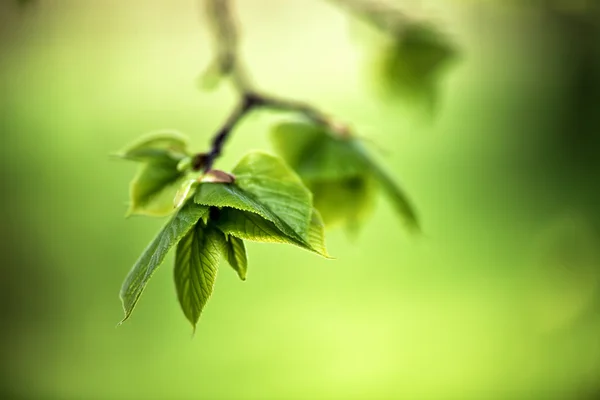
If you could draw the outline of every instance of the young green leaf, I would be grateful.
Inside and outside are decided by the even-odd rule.
[[[199,204],[220,208],[226,207],[258,214],[263,218],[280,225],[279,229],[283,229],[285,234],[298,235],[275,214],[268,208],[251,195],[240,188],[235,184],[213,183],[201,183],[197,189],[194,201]]]
[[[201,218],[208,214],[209,208],[204,206],[198,205],[192,202],[188,202],[175,214],[148,246],[138,259],[126,278],[121,288],[120,297],[122,302],[125,315],[122,322],[129,318],[145,287],[155,270],[160,266],[169,250],[180,241]]]
[[[230,265],[238,274],[241,280],[246,280],[247,266],[247,258],[245,246],[243,240],[240,239],[234,236],[228,235],[226,239],[224,255]]]
[[[177,170],[177,164],[174,160],[168,161],[165,160],[160,162],[151,162],[142,166],[130,185],[130,207],[128,211],[128,215],[139,214],[139,215],[160,216],[168,215],[174,211],[174,199],[185,180],[185,175]]]
[[[222,233],[200,221],[182,238],[177,247],[174,272],[174,276],[177,294],[182,309],[186,317],[195,329],[197,323],[203,309],[212,294],[220,258],[224,248],[224,237]]]
[[[252,241],[268,243],[281,243],[296,244],[294,239],[284,234],[275,224],[256,213],[233,208],[226,207],[219,210],[218,218],[215,226],[225,234]]]
[[[187,138],[180,133],[171,131],[161,131],[148,134],[118,153],[119,157],[144,163],[130,185],[130,204],[128,215],[137,214],[156,216],[163,216],[173,213],[173,200],[184,179],[185,173],[190,164],[190,159],[187,154]]]
[[[220,210],[218,219],[216,223],[217,228],[227,235],[234,236],[238,238],[257,242],[270,243],[278,243],[291,244],[297,246],[325,257],[330,257],[327,253],[324,241],[324,235],[323,224],[318,213],[313,213],[307,234],[307,238],[305,239],[289,236],[284,233],[272,222],[255,213],[231,208],[224,208]]]
[[[186,136],[176,131],[160,131],[149,133],[143,136],[138,140],[117,153],[117,156],[129,160],[143,162],[149,161],[153,162],[177,159],[178,161],[184,158],[187,154],[188,141]]]
[[[287,224],[284,218],[292,209],[287,210],[283,209],[281,215],[277,214],[264,204],[252,195],[239,187],[235,184],[211,183],[202,183],[198,188],[194,200],[196,203],[220,208],[226,207],[249,212],[254,213],[273,223],[280,233],[300,242],[304,240],[302,235]],[[291,207],[295,207],[292,202]]]
[[[312,210],[312,196],[310,192],[304,185],[298,175],[289,168],[280,158],[261,152],[252,152],[243,157],[232,171],[236,178],[236,185],[262,203],[296,232],[300,237],[304,238],[307,232]],[[277,222],[271,219],[272,222]]]

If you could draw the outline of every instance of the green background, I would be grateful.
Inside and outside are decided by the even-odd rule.
[[[81,399],[593,399],[600,382],[599,256],[594,211],[598,174],[563,155],[563,115],[570,55],[560,33],[542,12],[489,2],[412,1],[405,5],[414,14],[434,19],[460,45],[461,58],[441,84],[440,104],[434,119],[424,117],[418,108],[379,98],[369,58],[378,45],[366,27],[351,23],[342,12],[323,1],[291,0],[240,0],[237,9],[242,24],[244,56],[259,86],[275,94],[307,101],[352,124],[361,135],[376,143],[371,149],[414,199],[423,222],[424,235],[410,237],[383,197],[356,239],[336,229],[326,237],[333,262],[286,245],[249,244],[249,280],[243,282],[223,263],[214,292],[194,336],[176,301],[170,256],[151,281],[131,319],[116,329],[122,314],[118,294],[123,277],[164,221],[137,217],[126,219],[128,184],[137,166],[112,159],[108,155],[145,132],[168,127],[189,134],[195,149],[202,151],[235,102],[234,92],[225,86],[209,94],[198,89],[198,75],[210,63],[212,47],[197,1],[42,0],[22,8],[3,0],[0,4],[0,183],[2,274],[0,281],[0,392],[4,398]],[[251,116],[237,129],[216,167],[228,170],[249,149],[269,149],[267,129],[282,116],[265,112]]]

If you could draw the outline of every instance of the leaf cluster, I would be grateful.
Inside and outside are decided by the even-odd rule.
[[[121,153],[122,157],[143,163],[142,174],[148,167],[172,172],[172,180],[154,181],[153,190],[146,190],[147,182],[137,176],[132,183],[131,192],[134,212],[149,214],[149,204],[152,211],[173,209],[173,197],[167,205],[163,193],[171,193],[176,181],[185,180],[175,201],[180,206],[138,259],[123,284],[120,294],[126,319],[130,316],[149,280],[172,248],[176,248],[174,278],[179,302],[186,317],[195,327],[203,309],[212,293],[220,260],[224,257],[242,280],[246,280],[247,264],[245,241],[291,244],[328,258],[324,238],[324,225],[318,212],[313,206],[311,193],[296,174],[280,158],[261,152],[252,152],[243,157],[230,174],[214,170],[190,180],[190,172],[180,167],[190,164],[185,161],[186,149],[179,137],[164,134],[147,137]]]
[[[144,137],[118,154],[122,158],[140,163],[140,170],[131,184],[129,215],[172,216],[135,263],[120,290],[126,320],[130,316],[149,280],[171,249],[175,248],[174,280],[179,302],[185,315],[194,327],[212,293],[220,260],[224,257],[242,280],[246,279],[248,264],[245,241],[290,244],[328,258],[324,236],[324,226],[343,225],[354,232],[369,214],[379,192],[385,193],[409,229],[419,229],[416,213],[406,194],[369,155],[358,138],[346,127],[337,124],[326,114],[309,104],[266,94],[256,89],[238,55],[238,31],[229,2],[225,0],[206,0],[207,12],[217,48],[215,59],[202,79],[204,88],[214,87],[226,77],[241,96],[238,104],[214,136],[209,152],[196,154],[189,152],[186,137],[175,132],[157,132]],[[380,66],[387,85],[393,91],[430,92],[441,66],[452,56],[452,48],[427,26],[413,22],[393,7],[375,7],[367,2],[355,0],[343,2],[392,39]],[[305,119],[280,123],[271,131],[274,147],[282,158],[259,152],[252,152],[243,157],[230,173],[211,168],[232,132],[247,114],[262,109],[290,112]]]

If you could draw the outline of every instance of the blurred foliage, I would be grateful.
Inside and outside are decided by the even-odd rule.
[[[379,55],[380,59],[374,62],[383,95],[397,96],[408,104],[422,105],[429,112],[434,112],[438,95],[440,80],[451,62],[457,58],[457,51],[446,36],[442,34],[432,25],[420,23],[411,23],[395,36],[387,39],[388,42]]]
[[[380,1],[359,0],[335,1],[342,9],[347,9],[351,15],[364,24],[351,23],[351,36],[357,38],[360,45],[374,54],[370,54],[370,66],[380,93],[388,102],[398,100],[412,108],[416,107],[426,111],[430,117],[435,110],[440,84],[445,72],[452,63],[458,59],[459,49],[448,34],[442,32],[438,22],[433,22],[413,15],[406,5],[402,7],[393,1]],[[376,48],[375,53],[369,48]]]
[[[388,195],[400,216],[411,229],[419,229],[416,213],[407,197],[402,190],[367,154],[361,143],[345,128],[339,126],[338,130],[305,121],[289,121],[278,124],[273,128],[271,137],[277,151],[284,159],[301,177],[313,194],[315,206],[323,216],[325,223],[330,224],[342,223],[354,231],[371,209],[377,187],[381,188]]]

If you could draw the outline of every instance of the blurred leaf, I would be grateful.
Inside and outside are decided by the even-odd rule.
[[[367,175],[361,175],[344,179],[328,181],[324,180],[314,182],[310,184],[310,188],[314,196],[314,207],[320,211],[326,225],[331,226],[345,222],[355,228],[369,213],[372,209],[376,192],[376,184],[374,179]]]
[[[226,234],[242,239],[266,243],[276,243],[291,244],[316,253],[325,257],[329,257],[324,244],[324,235],[322,222],[317,214],[312,218],[306,239],[286,235],[272,222],[255,213],[232,208],[222,208],[219,213],[218,219],[216,223],[217,228]]]
[[[444,35],[439,32],[431,25],[420,23],[412,23],[404,29],[384,48],[377,66],[381,79],[383,92],[395,95],[401,98],[423,104],[433,110],[436,100],[439,81],[444,70],[457,55],[457,51]]]
[[[305,121],[290,121],[276,125],[272,131],[271,137],[277,151],[293,169],[297,171],[303,180],[307,181],[313,179],[338,179],[363,174],[366,166],[363,157],[357,152],[354,144],[356,139],[349,137],[342,137],[329,131],[326,127]]]
[[[167,161],[147,163],[141,167],[139,172],[130,185],[130,207],[127,215],[137,214],[139,215],[160,216],[168,215],[174,211],[174,200],[181,186],[184,182],[185,174],[177,171],[177,160]]]
[[[286,162],[291,167],[297,171],[298,167],[309,154],[310,151],[318,148],[318,145],[325,137],[326,132],[323,128],[317,125],[303,121],[295,121],[293,120],[280,123],[274,126],[271,132],[271,139],[277,152]]]
[[[187,151],[188,141],[186,136],[176,131],[160,131],[149,133],[143,136],[138,140],[125,148],[116,154],[119,157],[130,160],[143,162],[148,161],[152,162],[169,161],[176,159],[178,162],[185,158]]]
[[[230,265],[238,274],[241,280],[246,280],[247,266],[247,258],[245,246],[243,240],[240,239],[234,236],[229,235],[226,239],[225,248],[224,253],[225,257]]]
[[[181,240],[177,245],[174,273],[175,284],[180,305],[186,317],[195,328],[202,311],[213,291],[215,281],[220,258],[224,247],[224,238],[221,232],[217,232],[214,228],[208,227],[202,222],[198,222]]]
[[[359,140],[349,135],[341,135],[323,126],[307,122],[283,122],[273,128],[271,137],[278,152],[300,175],[313,194],[313,205],[322,214],[327,226],[342,222],[353,229],[370,212],[375,194],[375,189],[378,183],[389,196],[400,215],[413,227],[417,227],[417,222],[415,212],[407,197],[403,192],[368,155]]]
[[[199,220],[208,214],[209,208],[196,204],[192,202],[188,202],[181,208],[161,230],[140,256],[126,278],[121,289],[120,296],[125,314],[122,322],[129,318],[145,287],[155,270],[160,266],[169,250],[182,239]]]

